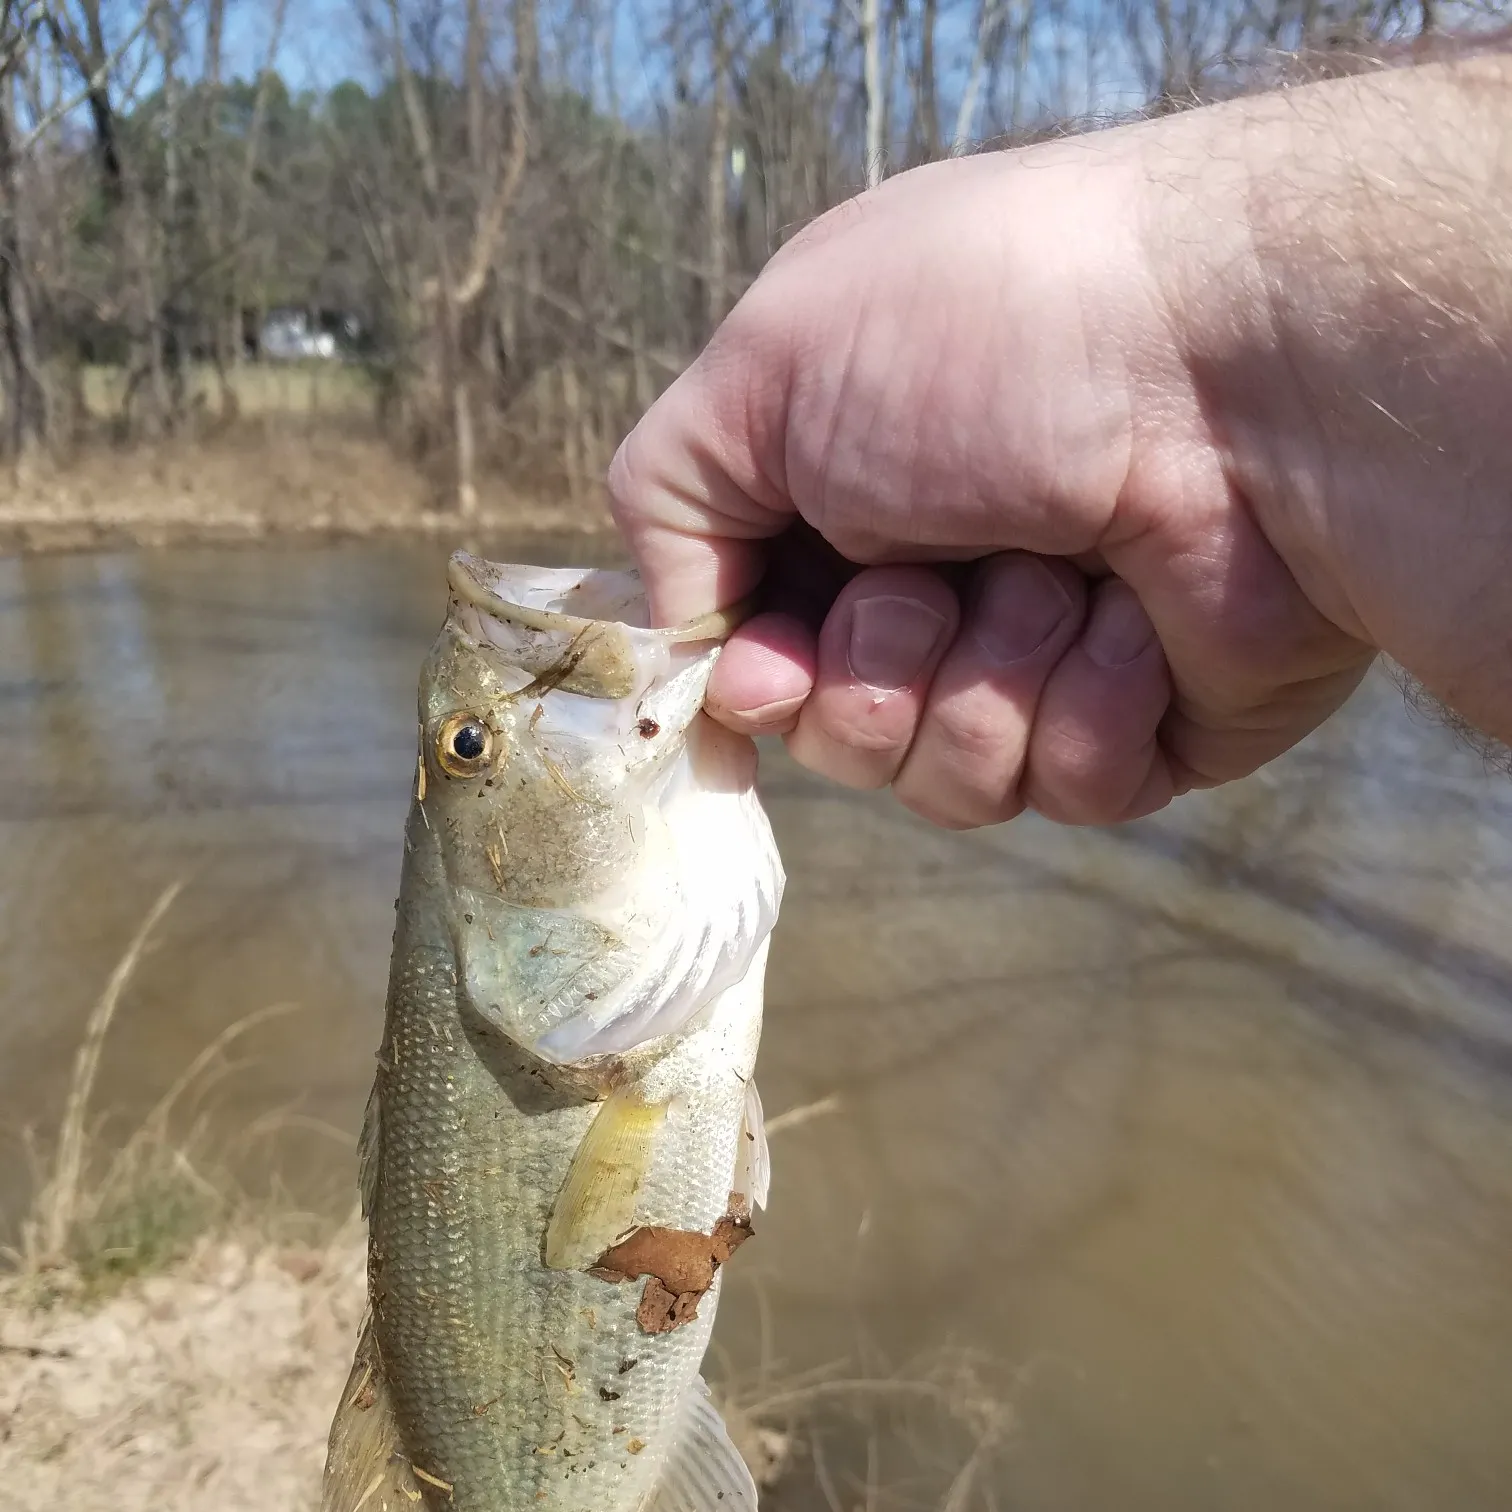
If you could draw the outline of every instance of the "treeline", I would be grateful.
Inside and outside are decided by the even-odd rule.
[[[99,426],[84,399],[86,369],[110,363],[124,374],[108,428],[118,442],[235,421],[238,367],[270,356],[260,340],[271,312],[295,308],[329,329],[340,358],[369,372],[384,434],[425,461],[441,497],[465,513],[489,472],[583,487],[639,412],[689,358],[790,231],[879,176],[942,155],[1056,130],[1065,120],[1171,108],[1236,89],[1283,54],[1343,52],[1482,20],[1486,12],[1444,14],[1438,0],[817,0],[349,0],[335,13],[310,0],[243,0],[229,18],[225,0],[0,0],[0,380],[6,453],[17,466],[65,455]],[[334,59],[351,77],[325,90],[290,90],[290,75],[329,73]],[[211,373],[209,399],[186,375]]]

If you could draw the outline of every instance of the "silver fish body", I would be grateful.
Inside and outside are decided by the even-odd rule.
[[[783,885],[779,860],[753,785],[755,750],[698,712],[718,646],[625,625],[643,611],[627,574],[538,572],[455,558],[451,612],[421,677],[421,760],[409,819],[383,1042],[364,1141],[362,1186],[369,1225],[369,1314],[330,1438],[324,1512],[410,1512],[417,1498],[455,1512],[697,1512],[755,1507],[755,1493],[699,1378],[725,1263],[748,1232],[751,1206],[765,1200],[766,1150],[752,1074],[760,1032],[766,945]]]

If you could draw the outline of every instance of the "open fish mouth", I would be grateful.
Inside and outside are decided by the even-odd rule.
[[[526,569],[491,563],[459,551],[448,561],[448,583],[459,604],[474,614],[462,624],[480,640],[507,652],[514,665],[534,676],[553,679],[551,686],[596,697],[619,699],[630,696],[661,659],[655,654],[676,647],[709,647],[725,640],[751,611],[749,600],[676,627],[649,627],[643,587],[637,574],[610,570]]]

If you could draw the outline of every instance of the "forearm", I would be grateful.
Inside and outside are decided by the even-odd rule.
[[[1393,655],[1475,724],[1505,738],[1512,723],[1512,67],[1512,57],[1489,53],[1446,64],[1396,70],[1241,102],[1189,118],[1186,129],[1227,145],[1206,170],[1201,197],[1176,174],[1154,188],[1149,235],[1200,404],[1210,420],[1235,485],[1314,603],[1337,625]],[[1207,218],[1211,253],[1201,260],[1174,254]],[[1235,133],[1225,113],[1243,113],[1244,129]]]

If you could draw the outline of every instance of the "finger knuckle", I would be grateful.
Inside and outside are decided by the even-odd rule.
[[[822,725],[804,716],[787,740],[790,753],[803,767],[848,786],[868,789],[884,787],[891,781],[907,750],[907,738],[885,737],[881,733],[828,722]]]
[[[966,829],[998,824],[1014,817],[1024,808],[1016,783],[1017,767],[1009,777],[1002,776],[1002,762],[962,764],[946,749],[931,740],[925,765],[911,758],[893,784],[896,795],[909,810],[939,826],[954,829]]]
[[[986,708],[976,699],[965,697],[942,700],[930,712],[930,718],[939,738],[954,754],[957,761],[969,767],[982,766],[1000,767],[1015,741],[1012,734],[993,710]]]
[[[851,690],[830,687],[811,699],[804,708],[802,723],[817,737],[857,753],[890,757],[907,751],[914,739],[918,725],[919,709],[914,697],[906,692],[858,698]]]

